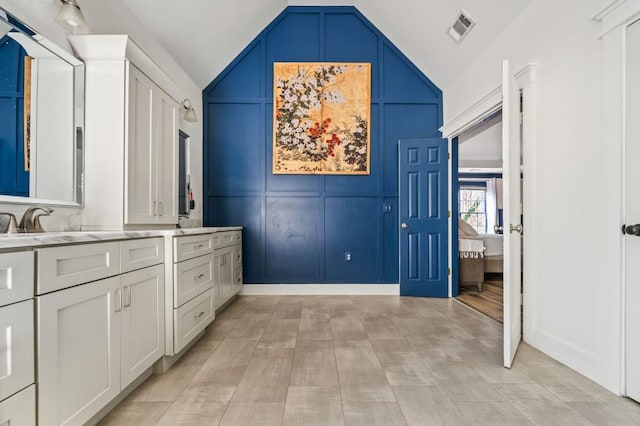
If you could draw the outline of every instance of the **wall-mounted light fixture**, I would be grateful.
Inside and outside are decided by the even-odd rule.
[[[188,122],[197,122],[198,118],[196,112],[189,99],[184,99],[186,100],[183,100],[182,104],[184,111],[184,120]]]
[[[55,21],[69,32],[73,34],[87,34],[89,31],[85,18],[76,0],[59,0],[62,4],[55,19]]]

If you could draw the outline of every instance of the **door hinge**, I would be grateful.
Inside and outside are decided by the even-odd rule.
[[[448,160],[452,159],[451,158],[451,153],[448,152],[447,155]]]
[[[524,120],[524,116],[523,112],[520,112],[519,117],[519,121],[521,125],[523,124]]]
[[[451,275],[451,268],[448,268],[448,275]]]
[[[521,293],[520,297],[521,295],[520,300],[520,305],[523,306],[523,296]]]
[[[451,216],[451,210],[448,210],[447,215],[448,218],[452,217]]]

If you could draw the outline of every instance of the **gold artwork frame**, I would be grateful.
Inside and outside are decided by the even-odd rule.
[[[30,153],[31,131],[31,85],[32,57],[26,56],[24,58],[24,96],[23,103],[24,107],[23,120],[24,148],[23,152],[24,158],[24,168],[25,172],[30,172]]]
[[[275,62],[274,68],[273,149],[272,174],[370,175],[370,153],[371,63],[338,63],[316,62],[290,63]]]

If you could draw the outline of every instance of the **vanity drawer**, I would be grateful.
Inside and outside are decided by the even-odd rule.
[[[0,425],[6,425],[35,426],[36,422],[35,417],[36,410],[35,395],[35,385],[32,385],[4,401],[0,402]]]
[[[121,258],[121,272],[124,273],[143,268],[164,263],[164,245],[163,238],[134,239],[120,242]]]
[[[201,256],[213,252],[213,240],[211,234],[203,234],[199,235],[174,237],[174,256],[175,262],[179,262],[185,260]]]
[[[174,310],[174,325],[175,329],[174,336],[174,350],[176,354],[183,349],[190,341],[202,331],[215,319],[214,291],[213,287],[204,293],[180,307]]]
[[[33,297],[34,279],[34,253],[30,251],[7,253],[0,254],[0,306],[2,306],[31,298]]]
[[[4,307],[0,309],[0,401],[33,383],[34,383],[34,306],[33,299]]]
[[[66,288],[79,284],[89,282],[120,274],[120,243],[116,242],[108,243],[84,244],[37,249],[38,257],[37,280],[36,293],[41,294]]]
[[[236,231],[231,231],[217,232],[213,234],[213,245],[214,249],[220,248],[235,244],[241,242],[242,234],[240,230]]]
[[[181,262],[174,265],[174,283],[176,283],[174,287],[174,308],[177,308],[213,286],[213,254],[207,255]]]

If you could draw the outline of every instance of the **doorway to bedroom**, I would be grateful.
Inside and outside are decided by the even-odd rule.
[[[503,265],[502,142],[502,114],[499,112],[489,117],[476,127],[460,135],[457,139],[457,168],[453,170],[453,177],[456,181],[452,202],[457,204],[453,210],[457,212],[458,232],[458,300],[463,303],[499,322],[503,322]]]

